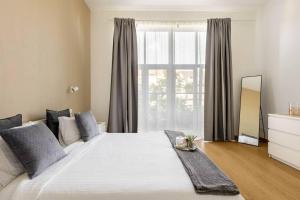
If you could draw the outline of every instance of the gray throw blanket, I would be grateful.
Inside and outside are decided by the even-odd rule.
[[[168,137],[172,145],[183,165],[192,182],[197,193],[205,194],[224,195],[236,195],[240,193],[236,185],[216,166],[203,152],[198,149],[192,152],[185,151],[179,150],[175,148],[176,137],[185,135],[181,132],[173,131],[169,131],[165,130],[165,133]]]

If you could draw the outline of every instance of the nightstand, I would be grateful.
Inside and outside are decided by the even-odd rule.
[[[100,132],[106,132],[106,122],[97,122],[99,129]]]

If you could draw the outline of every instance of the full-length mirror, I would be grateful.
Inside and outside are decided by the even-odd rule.
[[[243,77],[241,83],[240,113],[239,130],[239,142],[244,143],[250,144],[258,146],[259,141],[260,119],[261,94],[261,90],[262,76],[250,76],[246,77]]]

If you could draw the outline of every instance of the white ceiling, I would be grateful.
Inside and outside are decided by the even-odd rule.
[[[263,5],[267,0],[85,0],[88,5],[91,9],[103,9],[114,10],[112,9],[121,10],[160,10],[181,11],[246,11],[255,10],[259,7]]]

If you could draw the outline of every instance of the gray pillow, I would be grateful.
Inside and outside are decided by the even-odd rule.
[[[57,111],[49,110],[47,108],[46,113],[46,123],[48,127],[53,133],[58,140],[59,130],[59,124],[58,117],[67,116],[65,117],[70,117],[71,113],[70,114],[70,109],[66,109],[61,111]]]
[[[75,118],[81,137],[82,140],[86,142],[87,141],[88,141],[97,135],[99,135],[99,131],[97,123],[95,119],[95,118],[91,112],[82,112],[84,113],[75,114]]]
[[[36,177],[38,175],[51,165],[66,156],[65,152],[53,134],[44,123],[40,123],[32,126],[18,128],[8,129],[1,132],[1,135],[12,151],[24,167],[30,178]]]
[[[3,119],[0,119],[0,131],[2,130],[9,129],[14,127],[21,126],[22,124],[22,116],[23,115],[19,114],[18,115]]]

